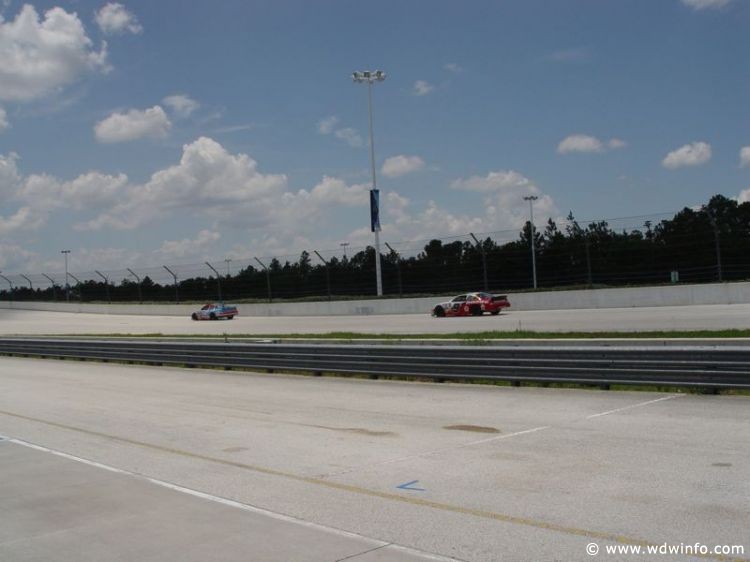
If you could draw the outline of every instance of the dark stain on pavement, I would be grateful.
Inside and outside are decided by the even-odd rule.
[[[472,425],[452,425],[450,426],[444,426],[443,429],[450,430],[464,431],[482,433],[489,433],[494,434],[501,433],[499,429],[492,427],[488,427]]]

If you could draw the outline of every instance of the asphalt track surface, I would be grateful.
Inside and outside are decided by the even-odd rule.
[[[744,545],[742,556],[709,555],[702,560],[750,559],[750,447],[750,397],[479,386],[239,373],[2,357],[0,361],[0,434],[8,437],[0,445],[0,560],[352,560],[356,561],[445,559],[436,556],[475,561],[698,560],[689,556],[604,554],[611,545]],[[592,542],[601,549],[598,558],[585,553]]]
[[[462,332],[505,331],[570,332],[595,332],[612,331],[625,332],[699,330],[750,329],[750,304],[733,305],[702,305],[698,306],[534,311],[512,311],[496,316],[449,318],[434,318],[427,314],[301,317],[249,317],[241,315],[232,320],[208,321],[196,322],[184,317],[109,315],[31,311],[0,309],[0,335],[121,334],[136,334],[159,333],[167,335],[246,334],[317,334],[335,332],[353,332],[367,334],[438,334]]]

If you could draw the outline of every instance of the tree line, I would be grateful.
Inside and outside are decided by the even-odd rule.
[[[733,281],[750,278],[750,202],[741,203],[717,194],[699,208],[684,208],[672,217],[654,224],[646,221],[642,228],[616,231],[605,220],[580,225],[571,212],[561,228],[552,220],[533,230],[538,287],[547,289],[580,286],[598,287],[681,282]],[[72,300],[105,302],[194,301],[256,299],[261,300],[315,298],[371,297],[375,292],[375,249],[369,247],[348,257],[331,257],[326,264],[313,262],[310,253],[303,251],[297,261],[271,260],[266,269],[249,265],[232,275],[197,276],[178,281],[177,285],[155,282],[147,275],[139,281],[128,278],[113,283],[90,279],[71,285],[67,296],[64,285],[36,288],[18,286],[0,291],[0,298],[7,300]],[[489,237],[479,240],[429,241],[420,252],[405,257],[393,252],[381,254],[385,296],[447,294],[483,290],[498,292],[527,289],[532,286],[531,225],[528,221],[514,241],[501,244]]]

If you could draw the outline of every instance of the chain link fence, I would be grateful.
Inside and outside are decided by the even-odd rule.
[[[596,287],[683,282],[694,283],[750,279],[750,204],[735,206],[744,211],[744,215],[715,220],[710,208],[682,211],[672,218],[668,214],[586,221],[565,220],[536,226],[534,233],[534,260],[532,260],[531,227],[528,222],[523,229],[467,234],[458,236],[401,241],[385,241],[381,253],[384,296],[393,297],[446,294],[483,290],[494,292],[518,291],[533,288],[533,265],[536,261],[537,288],[548,289],[578,286]],[[64,271],[0,274],[0,299],[21,301],[142,302],[263,301],[298,299],[333,299],[371,297],[376,293],[374,248],[343,245],[336,249],[307,249],[291,255],[235,257],[204,262],[125,267],[120,269],[81,271],[74,268],[75,254],[71,254],[71,267],[67,279]]]

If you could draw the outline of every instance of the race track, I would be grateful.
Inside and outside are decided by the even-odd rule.
[[[461,332],[508,331],[563,332],[622,332],[750,329],[750,304],[716,305],[535,311],[510,311],[497,316],[454,318],[433,318],[426,314],[354,316],[286,317],[250,317],[241,315],[230,321],[209,321],[195,322],[187,318],[167,316],[138,316],[51,312],[0,309],[0,335],[128,334],[200,335],[215,334],[321,334],[333,332],[352,332],[366,334],[447,334]]]

